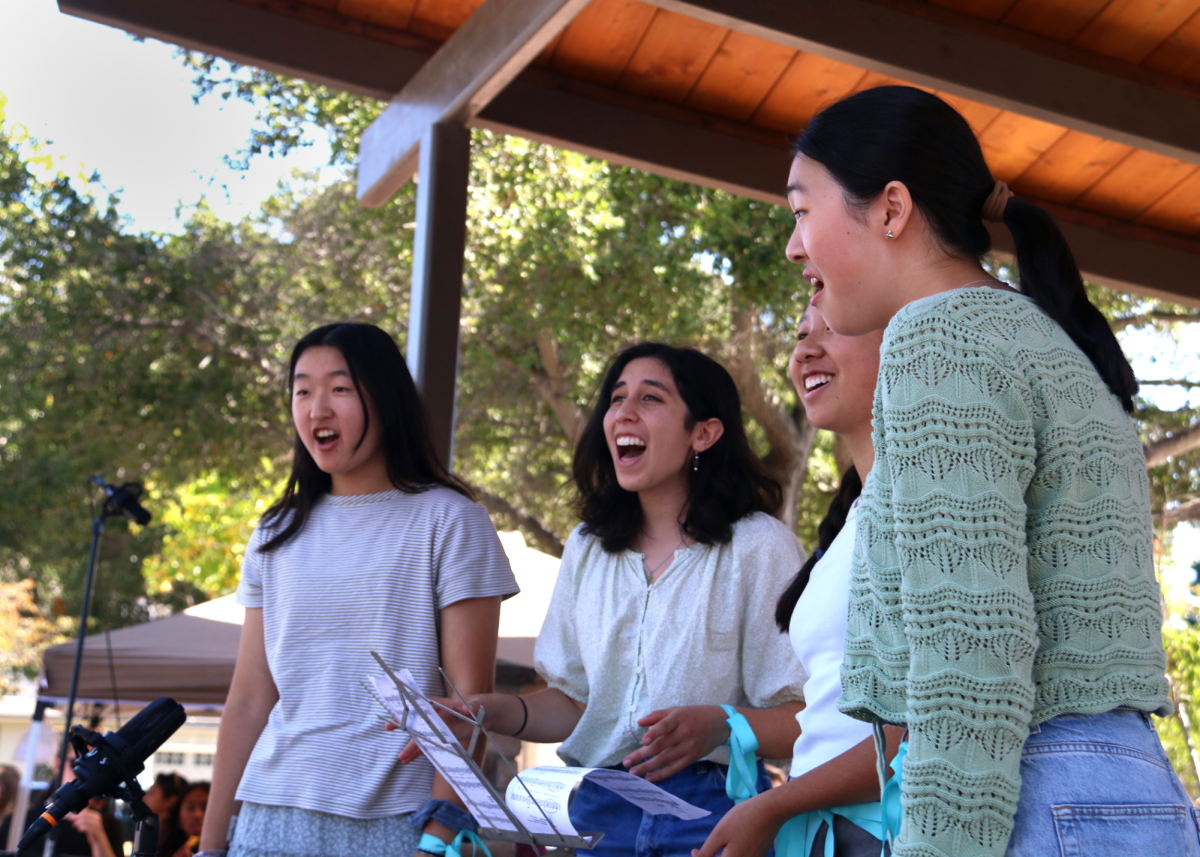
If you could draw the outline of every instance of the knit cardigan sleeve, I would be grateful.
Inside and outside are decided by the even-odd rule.
[[[892,535],[869,547],[894,570],[909,668],[903,686],[904,721],[909,728],[909,750],[904,768],[901,829],[893,853],[898,857],[976,857],[1004,854],[1011,833],[1020,784],[1019,763],[1034,708],[1033,662],[1038,645],[1036,614],[1027,573],[1026,494],[1035,470],[1036,450],[1032,396],[1023,375],[1011,368],[1001,347],[969,328],[952,324],[930,326],[928,315],[888,332],[876,403],[877,484],[871,498],[877,534]]]

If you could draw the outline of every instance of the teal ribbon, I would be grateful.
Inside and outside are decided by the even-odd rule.
[[[878,837],[890,842],[900,832],[901,816],[901,791],[903,762],[908,750],[908,741],[904,740],[900,743],[896,754],[890,764],[893,774],[884,787],[881,798],[881,817],[886,837]]]
[[[813,811],[793,818],[784,824],[776,840],[775,847],[777,857],[810,857],[815,838],[823,821],[828,825],[824,846],[824,857],[834,857],[835,842],[834,829],[834,816],[843,816],[882,842],[888,842],[891,836],[899,831],[901,813],[900,800],[903,760],[909,747],[906,740],[900,746],[891,764],[893,775],[885,785],[881,801],[867,802]]]
[[[476,855],[483,853],[488,857],[492,857],[491,852],[475,832],[464,828],[456,836],[452,842],[448,844],[435,835],[428,833],[423,833],[417,850],[430,854],[441,855],[448,857],[461,857],[461,848],[464,841],[471,842],[474,846]]]
[[[757,739],[746,718],[731,705],[720,705],[728,716],[726,723],[730,729],[730,736],[725,743],[730,747],[729,769],[726,779],[726,794],[736,805],[757,795],[757,753],[759,746]]]

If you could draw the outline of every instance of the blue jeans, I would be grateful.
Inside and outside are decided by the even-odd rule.
[[[578,853],[597,857],[690,857],[691,850],[700,848],[718,822],[734,805],[725,792],[726,766],[714,762],[702,761],[691,765],[672,777],[655,785],[694,805],[710,811],[711,815],[695,820],[680,819],[670,815],[650,815],[606,789],[585,781],[576,794],[569,810],[571,820],[577,830],[604,833],[604,838],[595,849]],[[770,778],[760,761],[758,767],[758,791],[770,789]],[[614,770],[627,770],[622,766],[614,766]]]
[[[1131,855],[1170,855],[1174,857],[1200,857],[1200,820],[1162,748],[1148,714],[1128,709],[1118,709],[1097,715],[1068,714],[1055,717],[1033,728],[1024,748],[1020,768],[1022,781],[1014,828],[1005,857],[1127,857]]]

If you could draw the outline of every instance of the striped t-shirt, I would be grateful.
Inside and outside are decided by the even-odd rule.
[[[257,528],[245,554],[237,599],[245,607],[263,609],[266,658],[280,696],[246,766],[237,794],[238,800],[331,813],[361,819],[377,818],[420,809],[430,794],[433,767],[424,758],[405,766],[396,761],[405,739],[382,728],[381,707],[361,684],[362,677],[382,672],[369,653],[376,650],[392,667],[407,667],[428,695],[443,695],[438,642],[440,609],[463,599],[517,594],[518,587],[486,510],[450,489],[436,487],[416,495],[393,490],[374,495],[320,497],[301,532],[272,553],[257,550],[275,529]]]

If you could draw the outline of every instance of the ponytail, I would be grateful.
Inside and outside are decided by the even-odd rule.
[[[885,86],[861,91],[829,106],[811,120],[793,150],[823,165],[842,187],[851,205],[862,207],[876,199],[890,181],[902,181],[945,253],[958,258],[978,260],[991,249],[991,238],[983,222],[983,210],[993,206],[997,188],[973,132],[963,117],[939,97],[913,87]],[[1015,240],[1022,291],[1062,327],[1088,358],[1127,412],[1131,412],[1138,387],[1132,370],[1104,317],[1089,301],[1071,251],[1056,224],[1044,210],[1024,200],[999,198],[995,203]]]
[[[1032,298],[1043,311],[1058,323],[1091,361],[1106,384],[1128,413],[1134,411],[1133,399],[1139,389],[1134,373],[1106,319],[1089,300],[1072,253],[1060,230],[1049,214],[1039,207],[1023,200],[1011,198],[1005,208],[1003,221],[1014,237],[1022,292]]]
[[[843,528],[852,505],[861,493],[862,483],[856,469],[853,465],[843,475],[840,487],[818,529],[818,545],[778,600],[776,611],[776,621],[782,633],[788,632],[792,614],[811,577],[812,569],[831,545]]]

